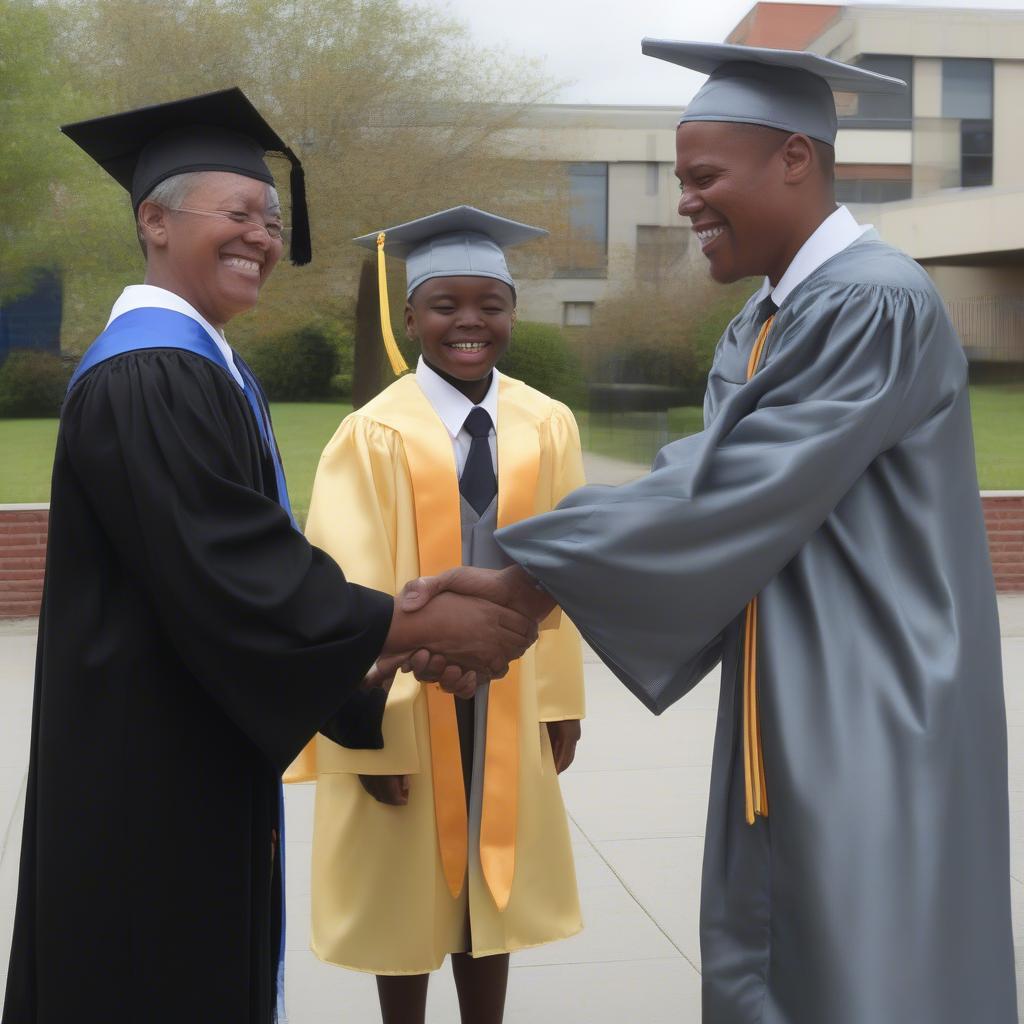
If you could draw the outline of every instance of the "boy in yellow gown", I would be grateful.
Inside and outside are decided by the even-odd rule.
[[[428,976],[450,954],[464,1020],[485,1024],[502,1020],[509,952],[570,936],[582,928],[568,825],[556,775],[571,763],[584,711],[580,641],[574,626],[556,615],[543,626],[539,641],[504,678],[482,686],[473,701],[461,701],[399,673],[388,695],[381,750],[347,749],[319,734],[291,768],[287,781],[317,780],[312,876],[312,949],[324,961],[377,974],[384,1024],[420,1024],[424,1015]],[[379,251],[384,335],[396,374],[405,368],[387,324],[383,251],[407,259],[406,330],[423,350],[417,367],[344,421],[321,455],[306,529],[310,541],[333,556],[355,583],[395,593],[407,579],[464,564],[497,569],[509,564],[492,538],[495,529],[549,510],[584,482],[578,429],[570,409],[493,368],[510,344],[517,298],[502,248],[546,233],[469,207],[460,207],[356,240]]]

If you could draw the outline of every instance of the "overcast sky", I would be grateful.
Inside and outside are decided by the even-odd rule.
[[[568,103],[683,105],[703,80],[702,76],[641,55],[639,47],[643,36],[720,42],[753,6],[752,0],[582,0],[426,0],[448,10],[469,25],[475,37],[488,46],[543,59],[547,71],[555,80],[567,83],[553,100]],[[983,6],[970,0],[905,0],[897,6],[960,7]],[[1024,10],[1024,0],[984,0],[985,8]],[[861,3],[881,3],[885,0],[857,0]]]

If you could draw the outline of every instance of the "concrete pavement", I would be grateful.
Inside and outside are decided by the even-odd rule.
[[[586,928],[577,938],[514,955],[506,1020],[511,1024],[634,1024],[695,1024],[699,1021],[700,965],[697,922],[701,854],[718,683],[714,676],[658,719],[650,716],[591,654],[586,667],[589,711],[576,763],[562,779],[571,819]],[[313,787],[288,788],[289,938],[288,960],[290,1024],[362,1024],[378,1019],[373,978],[320,964],[308,950],[309,872]],[[31,708],[35,621],[0,625],[0,943],[0,991],[6,975],[17,872]],[[1000,598],[1010,744],[1011,821],[1013,841],[1012,883],[1019,966],[1024,932],[1024,596]],[[444,968],[432,981],[429,1002],[431,1023],[458,1020],[450,972]]]

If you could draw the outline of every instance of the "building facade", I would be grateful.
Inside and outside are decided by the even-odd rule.
[[[911,88],[903,95],[836,95],[841,128],[836,143],[838,196],[862,222],[873,223],[884,238],[924,264],[946,300],[972,362],[1024,363],[1024,72],[1024,13],[973,8],[951,9],[887,6],[757,3],[726,40],[747,45],[807,50],[907,80]],[[699,249],[676,210],[673,131],[680,108],[544,106],[533,109],[515,135],[514,143],[533,158],[565,163],[572,202],[568,240],[558,242],[550,277],[529,281],[522,291],[525,317],[568,325],[587,325],[601,300],[639,281],[677,280],[686,263],[699,263]]]

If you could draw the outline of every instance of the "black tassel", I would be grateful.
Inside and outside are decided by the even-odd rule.
[[[290,179],[291,207],[291,238],[290,253],[292,263],[297,266],[309,264],[312,258],[310,226],[307,203],[304,171],[296,155],[289,149],[285,152],[291,164]]]

